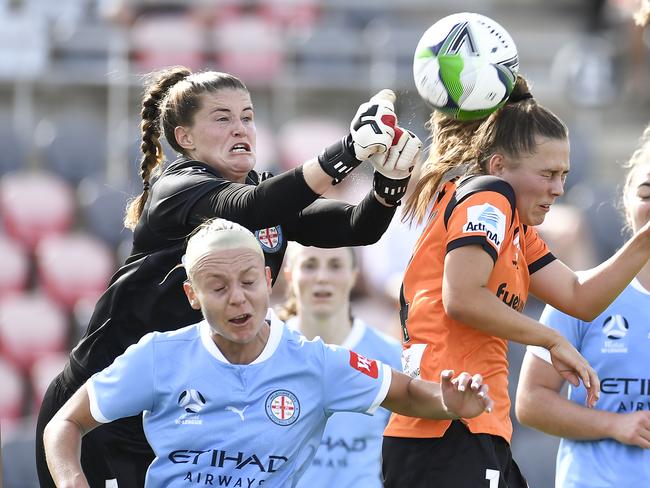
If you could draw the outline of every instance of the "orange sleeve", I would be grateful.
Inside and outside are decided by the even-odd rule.
[[[523,250],[526,262],[528,263],[529,274],[532,274],[556,259],[554,255],[552,254],[545,241],[540,236],[535,227],[530,226],[526,226],[524,236],[525,244]]]
[[[507,197],[497,191],[480,191],[470,195],[456,204],[449,214],[447,222],[447,232],[446,253],[456,248],[468,245],[479,245],[496,261],[505,237],[512,224],[513,217],[511,204]]]

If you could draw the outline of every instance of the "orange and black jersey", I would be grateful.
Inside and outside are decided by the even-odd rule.
[[[405,372],[412,375],[419,374],[424,379],[438,382],[441,369],[453,369],[458,373],[464,371],[482,374],[495,402],[494,412],[465,421],[472,432],[499,435],[510,442],[512,427],[509,415],[507,341],[487,334],[447,316],[442,301],[442,284],[445,255],[452,250],[467,245],[480,246],[495,262],[486,287],[508,306],[521,313],[527,301],[530,275],[555,259],[535,229],[521,224],[516,207],[514,189],[506,182],[494,176],[473,176],[446,183],[438,194],[431,212],[430,221],[415,246],[413,255],[405,274],[402,291],[403,363]],[[451,421],[435,421],[393,415],[384,435],[398,437],[441,437],[449,426]]]
[[[152,185],[143,213],[135,229],[131,255],[113,277],[107,290],[98,301],[85,334],[72,352],[65,376],[75,389],[94,373],[106,367],[131,344],[135,343],[148,332],[174,330],[201,320],[200,312],[190,308],[182,288],[186,276],[183,268],[174,269],[181,261],[187,238],[195,228],[207,219],[218,217],[237,222],[255,233],[265,254],[266,265],[270,266],[273,282],[279,274],[288,241],[296,241],[306,246],[329,247],[364,245],[376,242],[388,227],[396,209],[383,206],[371,192],[357,205],[321,198],[308,187],[299,168],[274,177],[261,177],[254,171],[250,172],[244,185],[223,179],[214,168],[201,162],[181,159],[169,165]]]

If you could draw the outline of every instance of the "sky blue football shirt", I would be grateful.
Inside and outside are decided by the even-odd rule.
[[[601,397],[594,408],[619,413],[627,413],[639,410],[650,410],[650,295],[635,279],[610,306],[592,322],[587,323],[567,315],[549,306],[545,309],[539,321],[556,329],[576,347],[590,363],[597,373],[601,382]],[[558,450],[556,472],[556,488],[589,488],[650,487],[650,451],[637,447],[625,445],[610,439],[595,441],[581,441],[562,439]],[[569,384],[569,400],[585,405],[586,391],[582,383],[578,389]],[[529,346],[529,351],[550,362],[550,355],[546,349]]]
[[[390,386],[391,371],[388,366],[340,347],[328,346],[319,340],[309,341],[297,332],[289,330],[282,322],[273,319],[268,343],[259,358],[249,365],[230,365],[211,338],[209,327],[206,321],[172,332],[147,334],[106,369],[94,375],[88,382],[91,411],[96,420],[104,422],[143,412],[145,434],[156,455],[147,475],[146,487],[222,486],[227,487],[292,487],[311,461],[319,445],[327,419],[333,412],[348,411],[372,414],[384,399]]]

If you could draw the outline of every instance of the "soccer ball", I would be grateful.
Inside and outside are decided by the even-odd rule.
[[[461,120],[473,120],[485,117],[503,105],[513,89],[519,66],[517,49],[509,33],[495,21],[485,16],[474,13],[459,13],[445,17],[434,24],[422,35],[415,52],[413,66],[415,84],[421,97],[435,109],[451,117]]]
[[[179,396],[178,401],[178,405],[182,408],[188,413],[197,414],[205,405],[206,401],[202,394],[198,390],[192,389],[184,390]]]

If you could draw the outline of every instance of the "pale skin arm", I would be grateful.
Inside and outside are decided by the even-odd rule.
[[[532,275],[530,289],[533,294],[545,302],[567,314],[588,322],[594,320],[625,288],[647,262],[650,257],[650,222],[641,228],[622,248],[606,261],[596,267],[578,275],[557,259]]]
[[[563,377],[576,386],[582,381],[589,391],[588,406],[594,406],[599,392],[599,380],[594,370],[569,342],[556,331],[547,327],[504,304],[487,286],[494,264],[491,257],[478,245],[460,247],[449,252],[445,259],[442,290],[443,305],[448,316],[465,324],[491,335],[523,344],[537,345],[548,349],[551,353],[553,364]]]
[[[488,386],[483,384],[481,375],[477,374],[473,375],[463,372],[457,377],[452,379],[454,371],[448,370],[441,372],[440,384],[433,382],[412,378],[399,372],[392,370],[391,384],[388,393],[381,406],[389,410],[406,416],[433,419],[473,418],[484,412],[490,412],[494,404],[488,394]]]
[[[90,488],[81,468],[80,457],[81,440],[84,435],[101,424],[92,417],[87,389],[84,385],[68,400],[47,425],[44,432],[44,444],[48,467],[57,487],[62,488]]]
[[[522,365],[517,391],[515,408],[517,417],[521,423],[554,436],[578,440],[597,440],[610,438],[622,443],[650,449],[650,411],[642,411],[627,413],[618,413],[586,408],[566,398],[560,392],[565,381],[550,364],[527,351]]]

